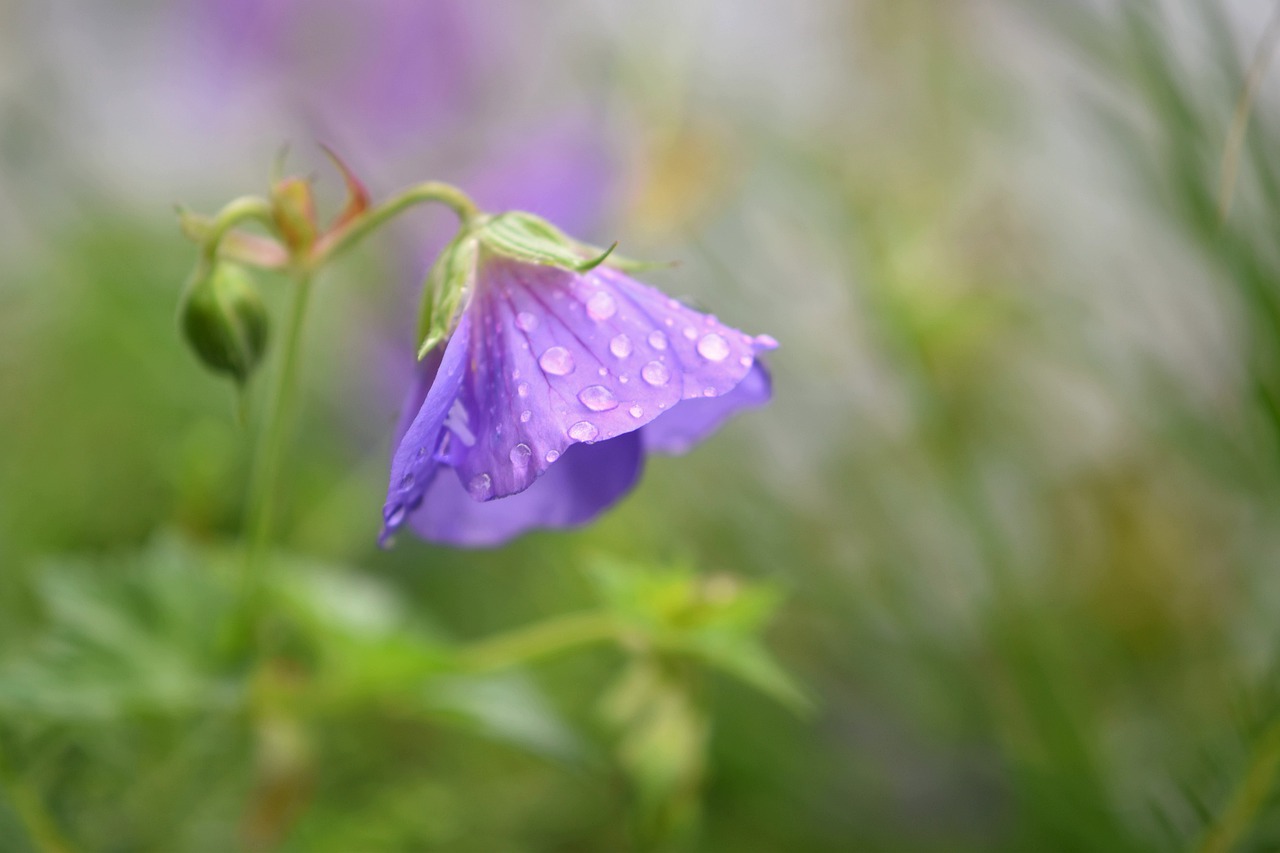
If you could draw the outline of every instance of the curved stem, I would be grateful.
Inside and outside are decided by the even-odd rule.
[[[267,409],[255,453],[247,503],[246,528],[248,540],[241,582],[244,628],[249,632],[251,642],[259,620],[263,587],[263,575],[271,542],[276,505],[281,455],[295,396],[302,331],[312,280],[310,272],[300,271],[295,274],[292,302],[285,334],[284,347],[274,389],[267,402]]]
[[[563,616],[527,627],[513,630],[478,642],[463,650],[459,656],[460,667],[469,672],[486,672],[515,666],[578,646],[617,639],[622,632],[618,621],[614,615],[606,612],[589,612]]]
[[[342,229],[325,236],[314,248],[312,264],[317,266],[358,244],[362,239],[402,212],[423,203],[441,203],[450,208],[457,216],[464,226],[471,224],[481,215],[479,209],[469,197],[459,189],[447,183],[432,181],[410,187],[391,199],[369,210]]]
[[[246,196],[233,200],[223,207],[210,223],[208,231],[203,235],[203,249],[205,258],[210,261],[216,257],[219,245],[226,234],[236,225],[245,221],[255,220],[272,227],[274,223],[270,204],[264,199],[252,196]]]

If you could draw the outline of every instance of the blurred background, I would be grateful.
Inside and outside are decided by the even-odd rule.
[[[0,0],[0,849],[7,851],[698,851],[1277,850],[1280,838],[1280,70],[1267,61],[1279,33],[1277,4],[1260,0],[651,0],[647,3],[412,0]],[[235,195],[263,192],[281,145],[335,211],[343,188],[315,144],[334,146],[379,199],[427,177],[458,182],[487,209],[525,208],[633,257],[681,261],[647,279],[741,328],[776,336],[774,403],[735,421],[688,457],[653,459],[637,491],[589,529],[533,534],[497,551],[450,551],[404,537],[390,552],[376,548],[391,433],[412,370],[413,318],[421,277],[453,224],[441,209],[418,210],[325,273],[316,290],[269,585],[280,653],[251,665],[227,650],[246,479],[264,382],[252,383],[243,422],[232,384],[204,372],[176,334],[176,303],[197,251],[177,233],[174,202],[211,213]],[[621,642],[563,641],[593,617],[626,624]],[[260,277],[279,327],[287,281]]]

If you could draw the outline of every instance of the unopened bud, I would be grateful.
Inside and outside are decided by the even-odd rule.
[[[266,310],[246,270],[226,262],[217,262],[211,265],[203,263],[197,268],[180,309],[180,322],[184,336],[206,367],[213,371],[229,374],[242,385],[263,358],[268,335],[268,318]]]
[[[272,212],[277,227],[286,244],[295,252],[307,252],[316,240],[319,232],[317,223],[314,198],[310,184],[306,179],[295,177],[277,181],[271,189]]]

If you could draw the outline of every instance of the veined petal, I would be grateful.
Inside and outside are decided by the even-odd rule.
[[[482,259],[474,300],[466,311],[472,320],[469,361],[458,399],[473,439],[454,461],[463,484],[476,500],[506,497],[526,489],[574,444],[603,441],[635,431],[684,401],[701,401],[727,394],[749,374],[757,349],[772,345],[728,327],[610,268],[577,273],[550,266],[529,264],[489,255]]]
[[[471,335],[470,319],[464,315],[441,355],[432,355],[435,365],[428,362],[403,420],[413,417],[400,435],[392,461],[390,485],[383,512],[384,526],[379,540],[384,543],[422,503],[425,490],[436,474],[441,462],[448,457],[455,436],[446,426],[452,412],[456,412],[456,403],[463,383]]]
[[[686,452],[740,411],[762,405],[771,398],[772,382],[767,368],[757,360],[742,381],[727,393],[713,398],[688,400],[650,423],[641,432],[646,451],[677,455]]]
[[[569,447],[561,458],[526,490],[499,500],[476,501],[457,476],[441,466],[427,485],[420,508],[410,515],[408,523],[415,533],[431,541],[465,547],[494,547],[533,529],[577,526],[589,522],[627,493],[638,480],[644,459],[640,435],[633,433],[604,442]]]

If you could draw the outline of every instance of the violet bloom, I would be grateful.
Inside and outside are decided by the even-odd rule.
[[[470,547],[494,546],[534,528],[575,526],[591,520],[622,497],[637,482],[646,452],[683,453],[739,410],[767,402],[771,392],[769,375],[756,356],[777,346],[772,337],[744,335],[606,265],[561,265],[539,255],[494,248],[482,232],[469,245],[455,242],[436,266],[461,266],[452,334],[429,354],[396,436],[382,542],[404,525],[431,541]]]

